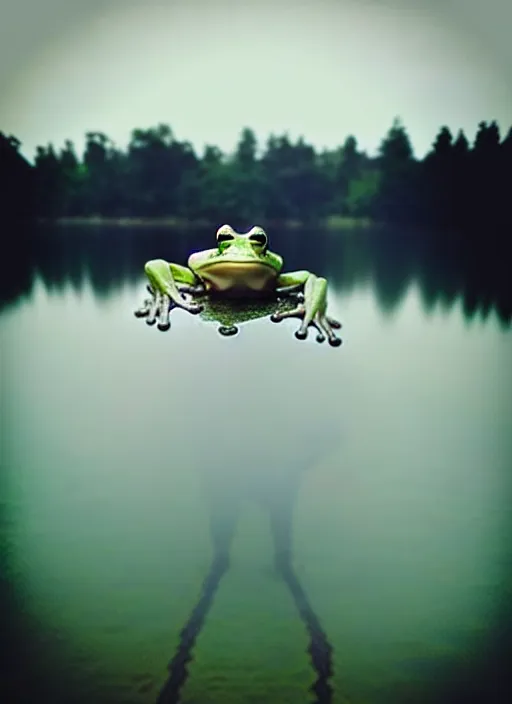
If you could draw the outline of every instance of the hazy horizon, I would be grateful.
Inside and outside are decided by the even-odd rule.
[[[506,0],[491,0],[484,6],[475,2],[427,0],[319,0],[315,3],[278,0],[271,5],[265,0],[253,6],[231,0],[190,0],[187,4],[175,2],[121,3],[115,0],[50,0],[33,7],[30,0],[19,0],[6,14],[10,31],[0,45],[0,129],[22,140],[22,153],[32,161],[36,146],[51,143],[58,149],[70,138],[82,154],[86,131],[102,131],[121,148],[126,148],[131,130],[169,123],[177,140],[189,141],[199,155],[207,143],[232,153],[243,127],[254,129],[261,147],[270,134],[288,133],[292,139],[302,136],[317,149],[338,147],[350,133],[357,138],[360,148],[373,155],[396,116],[404,122],[417,157],[421,158],[429,149],[440,127],[445,124],[455,133],[462,128],[471,142],[480,121],[496,119],[504,135],[512,123],[512,50],[507,37]]]

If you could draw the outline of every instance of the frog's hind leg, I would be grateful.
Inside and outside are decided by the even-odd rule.
[[[177,285],[182,284],[189,287],[195,287],[198,282],[193,272],[185,267],[175,264],[167,262],[162,259],[148,261],[145,266],[145,272],[155,293],[159,292],[168,298],[177,306],[183,308],[191,313],[199,313],[201,310],[201,306],[194,302],[190,302],[184,298]],[[165,304],[165,301],[160,300],[160,304]]]
[[[191,299],[196,294],[204,292],[193,272],[185,267],[162,260],[151,260],[145,264],[145,272],[151,285],[147,287],[151,298],[144,301],[143,305],[135,312],[136,317],[146,317],[146,324],[153,325],[158,319],[158,327],[161,331],[170,329],[170,312],[173,306],[180,307],[193,314],[198,313],[202,310],[202,306]],[[191,294],[189,298],[182,294]]]
[[[302,320],[301,324],[295,334],[298,339],[306,339],[309,326],[315,327],[317,331],[317,341],[322,342],[327,338],[331,346],[339,346],[342,341],[336,335],[333,329],[342,327],[340,323],[327,316],[326,312],[327,306],[327,282],[325,278],[317,276],[307,271],[299,271],[286,274],[282,274],[278,281],[278,290],[285,288],[291,288],[302,283],[304,287],[304,303],[289,311],[277,312],[271,318],[275,323],[287,317],[296,317]]]

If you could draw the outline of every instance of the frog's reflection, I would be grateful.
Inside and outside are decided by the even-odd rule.
[[[311,689],[316,704],[329,704],[332,700],[332,689],[329,681],[332,674],[332,648],[316,614],[293,568],[292,549],[293,514],[302,475],[300,471],[284,472],[279,478],[265,484],[250,482],[243,491],[240,482],[233,481],[229,487],[222,483],[212,481],[206,482],[210,508],[210,529],[213,546],[213,556],[210,569],[203,583],[199,598],[181,632],[179,644],[174,656],[169,665],[169,676],[159,695],[158,704],[179,703],[180,693],[188,677],[188,664],[192,659],[192,650],[203,626],[222,578],[230,568],[230,551],[239,516],[248,498],[257,500],[269,517],[274,550],[274,565],[277,573],[287,586],[309,637],[308,653],[317,678]]]

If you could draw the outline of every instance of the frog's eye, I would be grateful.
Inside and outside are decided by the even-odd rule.
[[[232,228],[228,225],[224,225],[218,229],[216,236],[218,244],[234,240],[234,236]]]
[[[265,231],[261,228],[254,228],[249,235],[249,240],[252,244],[256,244],[265,249],[266,249],[268,243],[268,239]]]

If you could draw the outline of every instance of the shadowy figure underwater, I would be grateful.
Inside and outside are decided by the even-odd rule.
[[[314,433],[302,432],[302,439],[296,442],[299,461],[293,465],[285,459],[289,448],[288,428],[293,432],[293,425],[277,430],[280,442],[272,445],[270,451],[275,461],[269,463],[266,446],[261,453],[254,447],[250,463],[254,469],[248,472],[236,468],[237,457],[244,457],[237,446],[230,448],[226,456],[221,447],[208,471],[203,470],[204,488],[208,504],[210,533],[213,552],[210,568],[203,583],[199,597],[181,632],[178,647],[168,666],[169,676],[157,700],[158,704],[178,704],[181,692],[188,678],[188,667],[193,658],[193,650],[215,598],[221,582],[231,566],[230,552],[239,517],[246,501],[258,503],[268,516],[273,543],[275,572],[288,588],[309,638],[308,653],[316,678],[310,690],[313,696],[312,704],[330,704],[334,695],[330,680],[333,674],[333,649],[317,615],[293,567],[293,519],[304,471],[315,464],[313,460],[326,455],[332,444],[333,437],[328,438],[324,428],[310,426]],[[239,437],[236,431],[244,425],[242,419],[239,426],[230,429],[232,437]],[[214,439],[207,436],[203,440],[207,448]],[[216,470],[228,467],[221,472]]]

